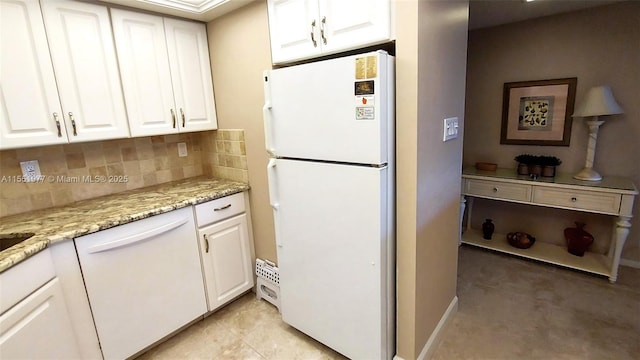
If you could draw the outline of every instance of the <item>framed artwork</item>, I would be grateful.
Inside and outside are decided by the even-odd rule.
[[[532,81],[504,83],[501,137],[500,144],[569,146],[571,133],[572,117],[574,106],[577,78],[570,78]]]

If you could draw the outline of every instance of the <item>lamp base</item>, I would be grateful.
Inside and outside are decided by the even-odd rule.
[[[602,176],[598,173],[592,168],[584,168],[577,174],[572,177],[579,180],[594,181],[598,181],[602,180]]]

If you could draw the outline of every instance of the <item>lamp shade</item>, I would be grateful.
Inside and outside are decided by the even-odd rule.
[[[623,111],[614,98],[610,86],[598,86],[590,89],[583,100],[574,112],[573,117],[583,117],[607,115],[622,114]]]

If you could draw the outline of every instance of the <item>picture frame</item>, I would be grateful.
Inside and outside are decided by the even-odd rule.
[[[501,135],[500,144],[513,145],[569,146],[574,106],[577,81],[577,77],[567,78],[531,81],[511,82],[504,84]]]

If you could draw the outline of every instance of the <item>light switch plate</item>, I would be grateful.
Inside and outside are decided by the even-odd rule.
[[[456,117],[451,117],[453,118],[448,118],[444,119],[443,140],[443,141],[447,141],[458,137],[458,118]]]
[[[181,157],[186,157],[188,153],[186,143],[179,143],[177,144],[178,150],[178,156]]]

